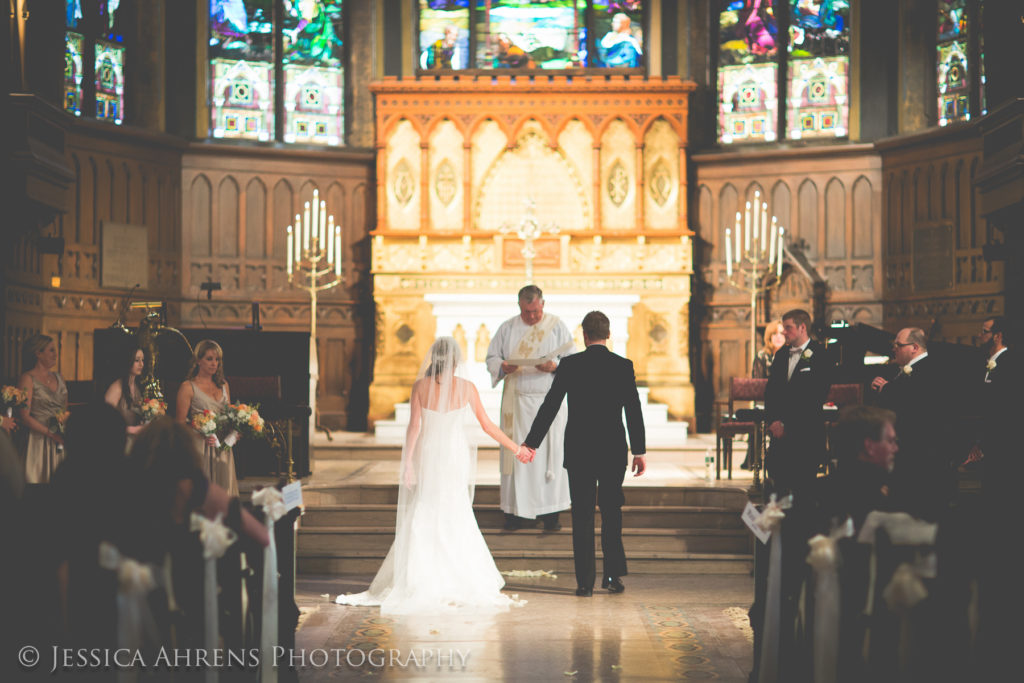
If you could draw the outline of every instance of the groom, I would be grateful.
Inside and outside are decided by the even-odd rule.
[[[632,471],[639,477],[645,470],[645,432],[632,362],[609,351],[607,341],[610,335],[610,322],[602,312],[592,311],[583,318],[582,326],[586,350],[563,359],[555,372],[554,382],[545,397],[524,444],[527,448],[537,449],[562,403],[563,397],[568,396],[568,418],[564,440],[564,467],[568,472],[573,530],[573,545],[578,597],[592,596],[595,579],[595,490],[602,517],[602,540],[604,568],[602,587],[614,593],[622,593],[624,587],[619,577],[628,574],[622,540],[622,507],[624,500],[622,488],[627,462],[627,445],[622,420],[624,408],[633,454]]]

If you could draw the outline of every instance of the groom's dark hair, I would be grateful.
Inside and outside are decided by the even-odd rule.
[[[518,293],[518,302],[527,304],[539,299],[543,299],[542,290],[535,285],[527,285],[520,289]]]
[[[590,311],[584,318],[582,322],[582,329],[585,336],[592,341],[598,341],[610,338],[610,322],[607,316],[599,311]]]

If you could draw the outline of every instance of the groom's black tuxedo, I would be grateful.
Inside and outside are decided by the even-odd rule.
[[[832,365],[823,346],[811,340],[800,355],[791,377],[789,377],[790,346],[785,345],[775,352],[765,396],[766,423],[770,425],[776,421],[783,422],[785,436],[772,439],[766,460],[767,470],[780,492],[802,488],[813,484],[819,465],[825,458],[825,432],[823,407],[831,385]]]
[[[621,537],[623,495],[622,485],[627,465],[627,444],[622,419],[624,409],[633,455],[645,454],[645,433],[632,362],[611,352],[603,344],[591,344],[585,351],[561,359],[553,381],[524,443],[533,449],[539,446],[564,398],[568,396],[568,418],[565,432],[564,465],[568,471],[572,504],[574,558],[578,586],[592,589],[595,577],[594,526],[595,486],[599,489],[597,500],[602,516],[602,541],[605,576],[623,576],[628,572]]]

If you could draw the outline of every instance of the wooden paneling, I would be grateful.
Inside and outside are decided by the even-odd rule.
[[[882,269],[880,235],[882,200],[877,196],[882,185],[881,160],[872,145],[851,145],[837,148],[809,148],[805,150],[694,155],[699,221],[690,224],[714,253],[703,263],[704,297],[698,309],[704,316],[691,322],[700,326],[699,339],[711,357],[705,380],[718,398],[727,395],[729,377],[750,375],[750,347],[760,348],[761,340],[750,340],[750,295],[729,285],[724,272],[722,243],[725,228],[734,226],[738,200],[736,187],[743,188],[744,203],[756,188],[768,199],[768,210],[786,230],[789,245],[806,242],[808,261],[829,284],[826,317],[882,325]],[[793,307],[811,309],[811,283],[794,271],[771,297],[767,312],[762,301],[758,311],[758,325]],[[707,406],[707,396],[697,403]],[[715,234],[706,233],[712,225]]]
[[[985,317],[1002,313],[1004,304],[1003,263],[986,261],[982,252],[985,245],[996,241],[978,209],[977,191],[973,185],[982,154],[981,138],[976,130],[967,127],[952,130],[940,129],[913,137],[878,143],[886,181],[882,194],[886,212],[884,264],[884,325],[892,331],[911,324],[933,332],[936,339],[971,343],[973,334]],[[916,290],[911,276],[914,235],[917,230],[934,228],[948,225],[953,231],[954,276],[951,287],[931,290]]]

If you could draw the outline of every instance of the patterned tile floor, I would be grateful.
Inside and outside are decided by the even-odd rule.
[[[749,576],[638,575],[624,578],[627,592],[614,596],[600,589],[589,599],[574,596],[575,579],[563,573],[555,578],[508,577],[506,589],[528,603],[507,613],[483,617],[384,617],[375,608],[338,606],[332,600],[340,592],[364,591],[371,577],[302,577],[299,581],[299,605],[302,611],[294,660],[300,666],[299,681],[314,683],[339,680],[578,681],[672,681],[711,680],[744,683],[751,668],[752,636],[745,616],[754,590]]]

